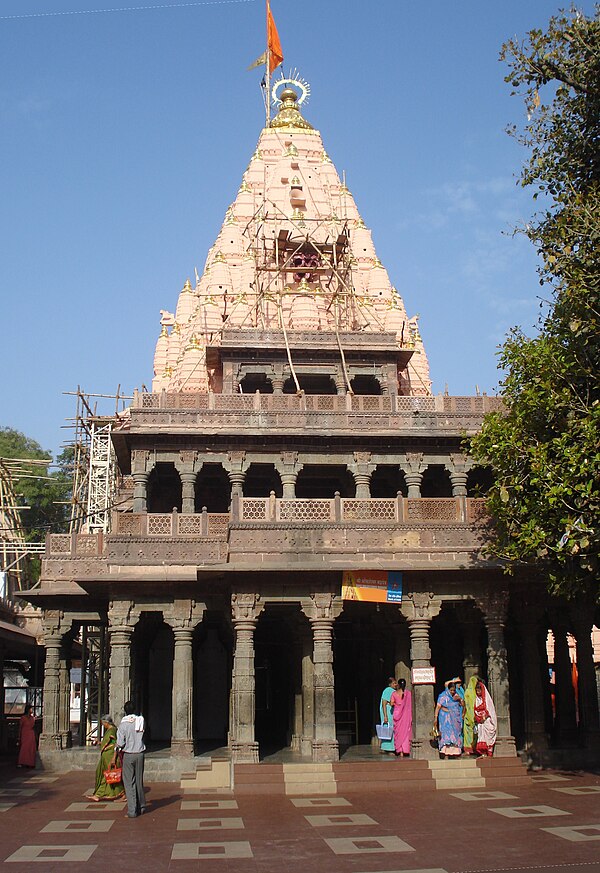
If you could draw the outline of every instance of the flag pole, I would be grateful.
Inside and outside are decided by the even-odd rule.
[[[266,88],[266,127],[270,126],[271,109],[270,104],[271,95],[270,94],[270,57],[269,34],[269,21],[270,5],[269,0],[266,0],[266,70],[265,74]]]

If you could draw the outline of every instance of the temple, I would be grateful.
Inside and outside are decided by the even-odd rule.
[[[598,699],[590,636],[594,611],[551,601],[534,575],[508,576],[484,551],[489,523],[483,497],[490,473],[474,467],[465,449],[465,436],[479,429],[484,414],[502,403],[497,397],[433,395],[426,352],[419,329],[379,259],[356,202],[325,151],[321,137],[304,116],[302,83],[283,79],[275,117],[263,131],[201,273],[182,287],[173,313],[163,309],[151,392],[136,392],[129,410],[116,420],[111,434],[119,477],[109,526],[48,537],[41,582],[27,597],[43,609],[46,653],[42,755],[70,746],[68,695],[72,643],[83,634],[99,640],[94,665],[100,708],[117,715],[128,698],[136,698],[146,716],[149,740],[183,758],[220,748],[237,764],[255,763],[277,750],[314,762],[336,762],[349,746],[373,746],[380,694],[392,672],[412,682],[414,706],[413,758],[438,757],[429,740],[436,692],[454,675],[485,677],[499,715],[496,757],[515,756],[517,747],[544,754],[552,737],[585,748],[598,743]],[[552,711],[545,642],[549,626],[554,630],[556,687]],[[576,635],[579,675],[576,712],[566,634]]]

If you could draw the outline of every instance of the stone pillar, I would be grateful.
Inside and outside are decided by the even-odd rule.
[[[303,730],[303,706],[302,683],[302,673],[301,669],[302,659],[302,641],[297,632],[291,642],[293,670],[290,680],[293,686],[292,736],[291,734],[290,746],[293,751],[300,752],[301,742]]]
[[[520,656],[523,673],[523,702],[525,738],[525,749],[533,753],[537,751],[544,752],[548,747],[548,738],[545,730],[544,715],[544,695],[542,682],[540,656],[538,641],[538,614],[540,603],[536,600],[533,591],[529,597],[523,597],[519,608],[518,617],[520,644]]]
[[[406,596],[400,610],[407,620],[409,627],[411,646],[411,664],[413,669],[431,667],[431,652],[429,638],[431,620],[440,613],[442,601],[433,597],[433,593],[423,592],[415,592]],[[418,684],[413,686],[413,737],[411,751],[415,759],[430,759],[438,757],[438,752],[430,745],[430,732],[432,727],[435,704],[433,684],[422,685]]]
[[[423,474],[427,465],[423,462],[423,453],[407,453],[405,456],[405,461],[400,465],[403,471],[408,490],[407,496],[409,499],[421,497],[421,486]]]
[[[134,628],[140,614],[133,611],[133,601],[114,601],[109,604],[108,617],[108,631],[110,643],[109,682],[109,711],[115,721],[122,712],[124,703],[131,698],[131,640]]]
[[[594,609],[592,603],[581,603],[571,608],[572,624],[576,640],[576,652],[578,679],[579,728],[581,738],[587,748],[597,749],[600,745],[600,723],[593,647],[591,635],[593,623]]]
[[[182,488],[182,514],[193,514],[195,511],[195,486],[197,473],[191,471],[180,472],[180,477]]]
[[[62,739],[60,731],[60,659],[63,636],[67,629],[62,612],[46,610],[44,614],[43,622],[44,628],[44,642],[46,653],[44,675],[43,708],[43,727],[39,742],[40,750],[47,749],[62,749]]]
[[[337,394],[340,396],[345,396],[347,393],[347,384],[345,378],[343,374],[336,374],[334,377],[334,381],[336,389]]]
[[[303,465],[298,462],[298,456],[297,452],[282,452],[279,460],[275,464],[278,473],[279,473],[283,488],[282,495],[284,499],[295,499],[295,488],[299,472],[302,470]]]
[[[228,470],[228,475],[231,485],[231,494],[232,498],[235,496],[239,497],[243,496],[243,486],[245,479],[245,471],[237,470]]]
[[[467,493],[467,471],[461,472],[451,470],[449,474],[452,487],[452,497],[466,497]]]
[[[370,499],[371,496],[370,487],[371,472],[353,472],[352,475],[353,475],[356,487],[356,499]]]
[[[560,606],[550,612],[550,625],[554,640],[555,707],[554,739],[557,746],[574,746],[577,742],[577,719],[575,695],[572,678],[572,667],[567,636],[568,632],[568,616],[565,606]]]
[[[314,672],[312,656],[312,636],[307,633],[302,636],[302,717],[303,723],[300,750],[303,757],[312,756],[312,752],[314,737]]]
[[[284,376],[274,376],[271,378],[271,382],[273,389],[273,394],[278,395],[283,394],[283,388],[285,381]]]
[[[280,476],[283,488],[282,495],[283,499],[295,499],[295,487],[298,476],[298,472],[290,472],[288,471],[280,473]]]
[[[511,731],[510,718],[508,664],[504,633],[506,622],[509,596],[507,590],[492,590],[478,598],[478,602],[483,612],[488,635],[487,659],[488,663],[488,684],[497,715],[497,739],[494,754],[499,757],[509,757],[516,756],[516,743]]]
[[[133,513],[147,513],[147,487],[149,476],[149,472],[134,472],[133,475],[134,484],[133,503]]]
[[[204,604],[197,605],[195,601],[182,599],[174,601],[171,609],[163,612],[164,621],[172,628],[174,639],[173,680],[172,695],[172,722],[171,751],[175,756],[193,756],[194,751],[193,732],[193,659],[192,646],[194,630],[204,613]]]
[[[314,673],[313,678],[314,700],[314,738],[312,744],[312,757],[314,762],[331,762],[339,760],[339,750],[336,733],[332,637],[334,619],[341,613],[342,603],[329,592],[318,592],[301,601],[301,607],[311,623],[313,638],[313,663]]]
[[[264,607],[259,601],[259,596],[252,592],[232,593],[232,613],[235,642],[231,697],[232,699],[230,737],[230,746],[232,761],[240,763],[258,763],[258,744],[255,739],[255,674],[254,651],[254,634],[258,618]]]
[[[58,728],[60,736],[60,749],[72,748],[72,738],[70,726],[70,670],[71,662],[70,658],[72,642],[71,637],[63,637],[63,643],[59,655],[59,709]]]

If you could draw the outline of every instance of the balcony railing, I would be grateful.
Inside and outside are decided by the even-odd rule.
[[[336,497],[332,499],[282,499],[273,496],[266,498],[233,497],[230,513],[209,513],[205,511],[196,514],[166,513],[113,513],[111,533],[106,537],[102,534],[52,534],[47,537],[45,558],[85,558],[103,556],[106,542],[112,537],[149,538],[157,540],[173,537],[182,541],[197,539],[227,542],[230,525],[261,524],[281,524],[288,527],[291,522],[304,526],[342,525],[348,527],[360,526],[366,522],[392,527],[400,525],[404,528],[414,525],[439,529],[446,525],[479,526],[488,520],[484,498],[411,498],[361,499]]]
[[[429,413],[466,414],[479,415],[502,408],[502,398],[494,396],[449,396],[441,395],[421,397],[417,396],[382,395],[350,395],[268,394],[231,394],[179,392],[163,392],[157,393],[134,392],[132,410],[175,410],[229,412],[336,412]]]

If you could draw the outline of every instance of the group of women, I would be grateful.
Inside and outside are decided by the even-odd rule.
[[[468,754],[492,757],[497,735],[497,719],[493,700],[482,680],[474,675],[470,680],[465,691],[461,680],[457,677],[445,683],[445,689],[438,697],[434,715],[434,727],[432,734],[436,738],[441,758],[455,758],[460,756],[464,751]]]
[[[473,675],[465,689],[459,676],[447,681],[444,689],[438,697],[434,715],[434,727],[432,734],[442,758],[457,758],[464,753],[492,757],[497,735],[497,716],[492,698],[482,679]],[[397,756],[408,756],[412,737],[412,706],[411,693],[406,688],[406,680],[390,677],[386,688],[382,694],[380,705],[380,720],[382,725],[393,724],[393,735],[391,740],[381,740],[381,751],[393,753]]]

